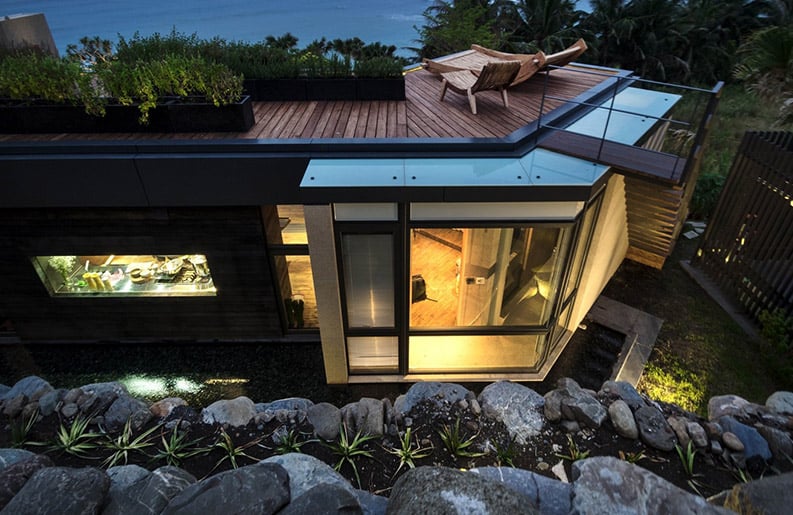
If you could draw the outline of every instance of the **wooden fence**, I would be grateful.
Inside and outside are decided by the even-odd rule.
[[[779,308],[789,317],[793,316],[793,132],[747,132],[739,148],[716,209],[692,264],[702,270],[722,288],[723,292],[735,298],[756,321],[764,310],[772,312]]]

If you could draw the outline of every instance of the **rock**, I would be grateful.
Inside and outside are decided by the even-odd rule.
[[[734,486],[727,496],[724,506],[738,513],[750,514],[778,514],[789,513],[793,500],[793,472],[780,475],[767,477],[747,483],[739,483]]]
[[[407,393],[398,397],[394,404],[395,410],[403,416],[408,413],[418,404],[426,400],[430,401],[436,405],[436,407],[450,406],[466,397],[471,392],[462,386],[454,383],[426,382],[418,382],[411,386]]]
[[[723,430],[719,424],[715,422],[704,422],[702,425],[706,432],[709,439],[720,439],[723,432]]]
[[[3,401],[2,407],[3,407],[2,413],[10,419],[16,418],[20,416],[24,407],[28,403],[28,398],[24,395],[19,395]]]
[[[597,457],[577,461],[572,464],[573,485],[572,508],[570,513],[593,514],[620,514],[695,513],[699,515],[732,513],[725,509],[711,505],[703,498],[689,493],[644,469],[613,457]]]
[[[788,458],[793,458],[793,441],[788,433],[777,429],[764,426],[760,426],[758,431],[768,444],[774,460],[784,460]]]
[[[611,404],[608,409],[608,413],[612,424],[619,435],[625,438],[636,440],[639,435],[637,426],[631,409],[627,402],[619,398]]]
[[[6,392],[0,396],[0,401],[7,401],[23,395],[29,402],[38,401],[41,396],[53,390],[53,388],[48,382],[41,378],[36,376],[29,376],[20,380]]]
[[[535,514],[539,512],[531,509],[529,500],[501,483],[491,481],[477,474],[441,467],[418,467],[403,474],[393,487],[388,503],[387,513],[396,515],[457,514],[467,513],[488,514],[512,513]]]
[[[352,430],[353,434],[359,432],[365,435],[371,435],[382,436],[383,432],[384,409],[381,401],[377,399],[363,397],[356,404],[356,409],[352,412],[354,416],[353,424],[347,426],[348,430]],[[342,413],[343,418],[345,413]]]
[[[708,444],[708,437],[703,427],[699,423],[691,421],[686,424],[687,433],[688,433],[695,446],[699,448],[705,448]]]
[[[244,467],[222,472],[187,487],[170,500],[166,508],[162,511],[163,515],[219,514],[232,512],[242,514],[273,514],[288,503],[290,499],[289,481],[287,473],[281,466],[271,463]]]
[[[0,403],[4,394],[5,395],[8,391],[12,390],[10,389],[12,388],[4,384],[0,384]]]
[[[544,415],[547,420],[554,423],[559,421],[562,419],[561,404],[564,394],[557,390],[551,390],[544,395]]]
[[[64,404],[61,408],[60,412],[65,418],[70,419],[78,414],[79,408],[76,403],[67,403],[69,404]]]
[[[566,484],[570,482],[568,477],[562,461],[560,461],[549,469],[561,482]]]
[[[158,401],[152,404],[149,408],[150,413],[155,417],[161,419],[167,418],[177,406],[185,406],[186,402],[182,399],[177,397],[170,397]]]
[[[301,411],[306,412],[310,407],[314,405],[313,401],[304,398],[292,397],[278,400],[268,403],[260,403],[256,404],[256,411],[259,412],[271,411],[273,412],[281,410],[294,411]]]
[[[662,412],[654,407],[648,406],[642,406],[634,415],[639,431],[639,436],[644,443],[656,449],[667,451],[671,451],[675,448],[676,440],[674,432],[667,422]]]
[[[102,515],[157,515],[162,512],[172,499],[188,487],[196,482],[196,478],[187,472],[179,468],[170,466],[165,466],[157,469],[149,474],[143,475],[136,481],[124,487],[118,485],[110,490],[109,499],[106,505]]]
[[[295,498],[284,508],[280,511],[278,515],[328,514],[326,515],[345,514],[359,514],[363,513],[356,496],[340,486],[332,484],[320,484],[310,489],[299,497]]]
[[[580,431],[581,427],[579,423],[573,420],[562,420],[560,423],[562,430],[567,433],[576,433]]]
[[[29,479],[40,469],[54,466],[52,461],[47,455],[33,455],[32,457],[15,463],[0,470],[0,509],[1,511],[23,487]]]
[[[102,383],[94,383],[85,385],[78,389],[81,394],[88,394],[93,397],[92,408],[96,413],[104,413],[118,397],[129,397],[129,393],[124,385],[118,382],[104,382]],[[79,402],[79,397],[71,401],[73,402]]]
[[[742,417],[746,416],[749,412],[753,411],[751,407],[752,403],[736,395],[724,395],[720,396],[715,396],[710,399],[708,403],[708,419],[711,421],[716,420],[724,416],[737,416]]]
[[[110,479],[103,471],[93,468],[84,468],[76,469],[61,467],[47,467],[37,471],[3,509],[3,513],[13,514],[22,513],[32,515],[36,514],[85,515],[97,513],[101,507],[110,484]]]
[[[360,507],[364,515],[385,515],[388,503],[388,499],[384,497],[370,493],[371,492],[355,489],[354,493]]]
[[[296,453],[291,453],[283,455],[269,457],[259,463],[264,464],[278,464],[285,469],[289,477],[289,488],[292,498],[298,497],[316,485],[325,483],[339,485],[353,494],[353,488],[347,480],[327,464],[318,459],[306,454]],[[255,467],[260,465],[252,465]]]
[[[128,487],[134,483],[151,474],[152,472],[138,465],[122,465],[108,468],[106,472],[111,481],[109,489],[108,495],[112,496],[114,492],[122,490]]]
[[[307,416],[309,423],[314,427],[314,434],[318,437],[327,441],[333,441],[338,439],[341,422],[341,412],[335,405],[325,402],[313,405],[307,409]]]
[[[74,388],[67,391],[64,395],[62,400],[65,404],[68,403],[76,403],[77,400],[83,392],[80,388]]]
[[[544,411],[545,398],[533,390],[517,383],[505,381],[500,381],[488,385],[482,391],[477,399],[485,416],[503,422],[511,437],[520,445],[526,445],[528,440],[538,435],[542,430],[545,424]]]
[[[644,400],[632,384],[624,381],[612,381],[610,380],[603,383],[599,393],[603,394],[614,395],[623,401],[634,411],[644,406],[645,404]]]
[[[557,389],[547,393],[545,397],[545,405],[544,414],[548,420],[554,422],[563,418],[576,421],[588,427],[598,429],[608,416],[607,410],[588,392],[584,390],[572,378],[562,378],[557,381]]]
[[[107,428],[112,431],[116,431],[122,429],[129,419],[131,427],[134,431],[140,431],[152,417],[148,404],[140,400],[127,396],[118,396],[112,403],[104,414],[104,421]]]
[[[684,418],[675,416],[671,416],[666,420],[674,432],[679,444],[682,448],[686,448],[691,440],[689,433],[688,435],[687,425],[688,421]]]
[[[7,467],[19,462],[31,459],[37,455],[35,453],[22,449],[12,449],[0,449],[0,472]]]
[[[39,400],[39,410],[42,416],[48,416],[53,414],[57,408],[57,406],[63,396],[67,391],[63,389],[58,389],[45,393]]]
[[[786,415],[793,415],[793,392],[783,391],[777,391],[770,395],[766,401],[765,406],[779,414]]]
[[[525,470],[501,467],[484,467],[471,469],[470,473],[475,473],[493,482],[502,483],[508,488],[522,495],[529,500],[529,509],[545,515],[566,515],[570,512],[572,488],[570,484],[559,481]]]
[[[713,454],[717,456],[719,456],[723,454],[723,448],[719,440],[711,440],[710,443],[710,450],[711,454]]]
[[[105,410],[100,410],[98,406],[97,406],[99,399],[96,393],[92,392],[84,392],[78,398],[75,402],[78,406],[81,412],[86,413],[99,413]]]
[[[719,425],[723,428],[725,432],[732,432],[740,441],[744,447],[743,453],[746,460],[757,459],[761,459],[766,462],[770,461],[772,457],[771,451],[767,442],[756,429],[741,423],[729,416],[725,416],[718,419]]]
[[[744,452],[744,445],[736,435],[729,431],[725,431],[722,436],[722,441],[725,447],[730,450],[736,452]]]
[[[202,410],[201,415],[202,421],[207,424],[211,424],[215,423],[223,425],[238,426],[245,426],[253,419],[256,413],[253,402],[247,397],[241,396],[231,400],[218,400]]]
[[[473,415],[477,416],[478,417],[481,413],[481,406],[478,401],[477,399],[472,399],[469,401],[470,405],[470,409]]]

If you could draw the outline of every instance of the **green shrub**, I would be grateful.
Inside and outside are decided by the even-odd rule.
[[[403,68],[400,62],[390,57],[380,56],[356,61],[354,68],[354,72],[357,77],[366,78],[398,78],[402,76]]]
[[[703,173],[698,179],[691,201],[690,216],[695,219],[709,219],[715,210],[721,192],[726,181],[726,177],[717,171]]]

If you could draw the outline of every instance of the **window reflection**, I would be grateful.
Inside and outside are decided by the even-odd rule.
[[[411,328],[543,325],[549,320],[563,272],[570,231],[566,228],[541,226],[468,228],[416,228],[411,231]]]

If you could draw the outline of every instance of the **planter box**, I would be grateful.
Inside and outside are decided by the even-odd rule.
[[[105,117],[98,117],[87,114],[82,106],[60,105],[0,105],[0,133],[60,133],[64,132],[87,133],[116,132],[203,132],[226,131],[243,132],[251,128],[255,122],[250,97],[244,97],[239,103],[218,107],[204,103],[180,103],[171,99],[149,111],[149,123],[142,126],[138,121],[140,113],[136,106],[107,105]]]
[[[360,100],[405,100],[405,81],[403,76],[398,78],[361,78],[357,79],[356,99]]]
[[[303,101],[307,99],[306,94],[306,79],[293,78],[289,79],[253,79],[256,83],[256,95],[255,100],[264,101]]]
[[[405,84],[404,77],[397,78],[347,78],[275,79],[245,79],[245,90],[249,92],[254,91],[253,100],[262,101],[295,101],[318,100],[322,101],[343,100],[405,100]]]

